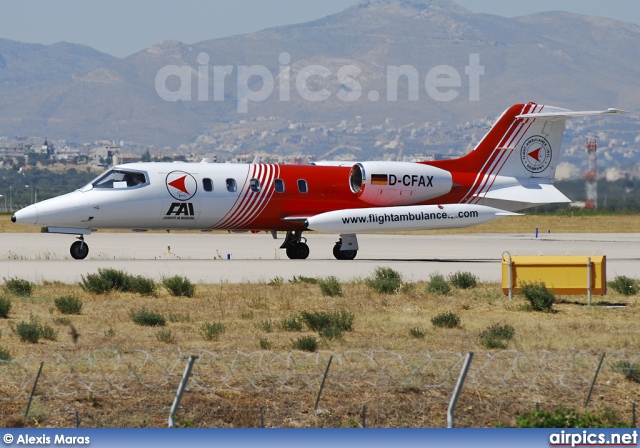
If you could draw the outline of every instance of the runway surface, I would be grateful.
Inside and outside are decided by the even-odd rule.
[[[407,281],[427,280],[436,271],[445,275],[459,271],[471,271],[483,281],[499,282],[501,278],[501,261],[504,251],[515,255],[607,255],[607,279],[612,279],[617,275],[640,277],[640,234],[544,234],[536,239],[534,235],[495,234],[418,236],[414,235],[358,235],[360,250],[355,261],[338,261],[333,258],[332,249],[337,237],[333,235],[306,233],[311,252],[308,260],[289,260],[280,246],[283,236],[276,241],[268,234],[182,234],[96,233],[86,237],[90,252],[86,260],[73,260],[69,254],[69,246],[76,238],[71,235],[43,234],[7,234],[0,234],[0,275],[4,278],[16,277],[38,282],[47,281],[78,282],[82,275],[96,272],[100,268],[113,268],[159,280],[164,276],[183,275],[195,282],[216,283],[226,281],[234,283],[268,281],[278,276],[288,280],[295,276],[324,277],[333,275],[342,280],[368,277],[377,266],[388,266],[400,272]]]

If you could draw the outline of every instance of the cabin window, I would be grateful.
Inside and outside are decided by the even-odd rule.
[[[300,193],[307,193],[308,191],[307,181],[303,179],[299,179],[297,182],[298,184],[298,188]]]
[[[122,189],[136,187],[147,183],[147,179],[145,174],[141,172],[122,170],[110,170],[98,179],[92,184],[94,188],[107,189]]]
[[[208,192],[214,191],[213,190],[213,185],[212,180],[208,178],[204,178],[202,182],[203,182],[203,189]]]
[[[256,193],[260,192],[260,181],[257,179],[251,179],[250,182],[250,187],[251,191]]]
[[[275,179],[274,182],[274,187],[276,192],[279,193],[283,193],[285,190],[285,184],[283,180],[281,179]]]
[[[228,191],[231,192],[236,192],[237,190],[237,185],[235,179],[234,179],[228,178],[230,179],[226,179],[226,186]]]

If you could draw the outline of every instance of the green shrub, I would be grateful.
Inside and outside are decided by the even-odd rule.
[[[545,311],[550,312],[555,301],[555,297],[554,293],[548,290],[544,282],[539,283],[527,283],[522,285],[521,290],[526,299],[530,304],[531,308],[535,311]]]
[[[432,294],[445,295],[449,293],[451,289],[450,285],[447,282],[442,274],[436,273],[430,274],[430,280],[427,287],[427,292]]]
[[[485,348],[492,349],[505,349],[509,340],[513,338],[515,334],[515,329],[509,325],[502,326],[497,324],[495,324],[480,333],[480,342]]]
[[[299,283],[312,284],[317,284],[319,281],[319,279],[314,277],[297,276],[293,276],[293,278],[288,282],[295,284]]]
[[[203,338],[208,341],[212,341],[213,340],[217,341],[221,335],[225,332],[226,328],[222,323],[216,322],[210,323],[204,323],[200,328],[200,333]]]
[[[75,297],[71,296],[67,296],[65,297],[61,297],[54,300],[55,305],[59,312],[63,314],[80,314],[83,304],[81,300]]]
[[[156,333],[156,337],[159,342],[168,343],[173,343],[174,341],[171,330],[165,329],[164,330],[160,330]]]
[[[151,296],[155,294],[157,289],[157,285],[153,279],[147,278],[140,276],[130,277],[130,282],[128,292],[134,292],[146,296]]]
[[[147,310],[143,308],[138,311],[131,310],[129,314],[132,319],[134,323],[144,326],[166,326],[166,320],[164,316],[155,312]]]
[[[107,269],[98,269],[98,274],[88,274],[86,278],[82,276],[81,286],[85,291],[97,294],[104,294],[114,290],[121,292],[131,292],[138,293],[142,295],[153,295],[156,290],[156,285],[153,280],[140,276],[134,276],[119,270],[109,268]]]
[[[323,339],[333,340],[342,338],[343,332],[341,328],[331,326],[333,327],[327,327],[322,329],[318,332],[320,337],[325,338]]]
[[[335,276],[330,276],[325,279],[322,279],[318,281],[321,291],[324,296],[334,297],[338,296],[342,296],[343,294],[340,283]]]
[[[31,281],[15,278],[8,279],[4,278],[6,290],[12,294],[23,297],[31,296],[32,293],[35,286]]]
[[[264,338],[259,340],[259,345],[262,350],[269,350],[272,348],[272,344],[271,343],[268,339]]]
[[[402,283],[402,276],[396,271],[387,267],[377,267],[374,272],[374,277],[366,279],[366,284],[376,292],[388,294],[398,292]]]
[[[1,297],[0,298],[0,318],[8,318],[10,310],[12,306],[11,300],[7,298]]]
[[[304,351],[312,352],[317,351],[318,343],[315,337],[309,336],[303,336],[294,341],[293,342],[293,348]]]
[[[67,326],[71,324],[71,320],[69,318],[63,317],[57,317],[53,319],[53,322],[57,325],[63,326]]]
[[[617,371],[621,372],[627,379],[640,383],[640,364],[636,363],[632,363],[628,361],[623,360],[612,364],[612,368]]]
[[[305,311],[301,312],[300,318],[307,326],[311,330],[320,332],[324,329],[333,327],[342,331],[352,331],[355,318],[355,314],[345,310],[340,310],[333,312],[309,312]]]
[[[4,349],[3,347],[0,347],[0,361],[11,361],[12,358],[8,349]]]
[[[58,332],[48,325],[42,325],[37,317],[31,315],[29,323],[22,321],[14,327],[11,327],[13,330],[23,342],[37,343],[40,338],[51,340],[56,340]]]
[[[615,413],[601,416],[586,412],[582,415],[573,409],[564,409],[561,405],[553,412],[542,410],[530,412],[529,414],[516,416],[517,428],[621,428],[630,427],[627,424],[620,422]]]
[[[264,320],[257,324],[257,328],[267,333],[271,333],[273,331],[274,327],[274,322],[271,320]]]
[[[164,278],[162,282],[165,288],[169,291],[172,296],[183,297],[193,297],[195,294],[195,286],[188,278],[177,275],[169,278]]]
[[[608,286],[615,290],[617,292],[623,295],[627,296],[636,295],[638,292],[638,286],[635,280],[625,276],[616,276],[612,282],[608,282]]]
[[[426,332],[424,329],[416,327],[414,327],[410,329],[409,332],[412,337],[420,339],[425,338],[426,334]]]
[[[279,325],[282,330],[287,331],[291,331],[298,332],[303,330],[303,323],[298,317],[292,316],[290,317],[286,317],[281,320]]]
[[[432,324],[437,327],[450,328],[456,328],[460,326],[460,319],[455,313],[451,312],[446,312],[448,313],[443,313],[436,316],[431,319]]]
[[[477,285],[478,279],[475,275],[470,272],[461,272],[459,271],[450,275],[448,279],[451,284],[457,288],[462,289],[469,289],[474,287]]]
[[[43,339],[55,341],[57,338],[57,331],[52,327],[48,325],[41,325],[39,331],[40,331],[40,335]]]

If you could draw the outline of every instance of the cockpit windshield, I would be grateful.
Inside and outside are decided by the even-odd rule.
[[[107,172],[96,180],[91,184],[93,188],[108,189],[120,189],[131,188],[147,184],[147,177],[145,173],[136,171],[118,169],[114,169]]]

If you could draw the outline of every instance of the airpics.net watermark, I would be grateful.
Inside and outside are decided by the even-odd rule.
[[[192,81],[192,77],[197,77],[196,101],[204,101],[225,102],[225,82],[235,77],[237,108],[237,113],[248,113],[250,104],[265,101],[271,97],[278,82],[278,100],[284,102],[290,101],[293,89],[304,101],[315,102],[322,102],[334,96],[345,103],[359,100],[363,94],[363,88],[358,79],[362,71],[357,65],[344,65],[333,71],[322,65],[308,65],[296,70],[295,76],[292,75],[291,57],[289,53],[284,52],[279,55],[279,69],[277,75],[263,65],[240,66],[224,65],[209,66],[210,58],[207,53],[200,53],[197,58],[198,66],[196,70],[191,66],[166,65],[159,70],[155,79],[156,92],[162,99],[170,102],[194,100]],[[424,75],[422,86],[430,99],[440,102],[447,102],[458,98],[463,88],[463,78],[457,69],[449,65],[436,65]],[[407,101],[419,101],[421,93],[421,76],[417,69],[410,65],[386,66],[386,102],[397,102],[401,82],[406,82]],[[472,52],[469,56],[469,63],[464,68],[465,75],[468,79],[468,101],[479,101],[480,93],[480,76],[484,75],[484,66],[480,65],[480,55]],[[334,76],[339,90],[332,92],[318,83]],[[378,102],[382,97],[377,90],[370,90],[367,94],[367,99],[371,102]],[[213,94],[211,99],[209,84],[213,84]]]

